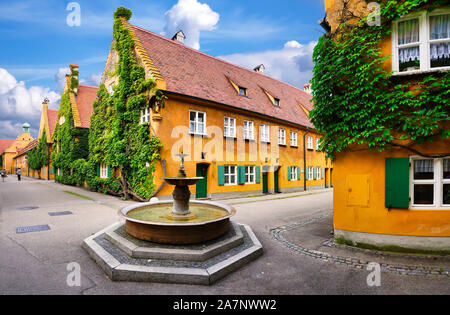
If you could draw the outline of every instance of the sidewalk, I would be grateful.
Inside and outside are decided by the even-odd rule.
[[[303,192],[287,193],[274,194],[257,196],[249,197],[244,197],[232,198],[213,200],[215,201],[225,203],[229,205],[234,205],[251,203],[268,201],[286,199],[299,197],[303,196],[314,195],[333,191],[333,188],[321,189],[308,190]]]

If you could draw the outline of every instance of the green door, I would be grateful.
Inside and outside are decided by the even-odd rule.
[[[263,179],[262,177],[263,183],[263,194],[267,194],[269,193],[268,184],[268,173],[266,172],[263,173]]]
[[[204,164],[199,164],[197,165],[196,176],[199,177],[203,177],[203,179],[197,182],[196,187],[196,198],[199,199],[203,198],[207,198],[207,180],[208,182],[207,175],[208,165]]]
[[[279,184],[279,169],[280,171],[279,167],[274,173],[274,192],[276,193],[280,193]]]

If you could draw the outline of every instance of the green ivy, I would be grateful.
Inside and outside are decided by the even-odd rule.
[[[61,175],[55,175],[55,181],[69,185],[83,185],[84,181],[80,179],[80,175],[86,172],[79,167],[85,167],[80,162],[74,163],[79,160],[87,160],[89,156],[89,129],[77,129],[74,124],[74,120],[70,98],[70,93],[73,93],[71,88],[63,93],[60,103],[60,108],[58,114],[58,123],[63,116],[65,121],[62,125],[57,123],[53,136],[53,148],[51,158],[54,169],[61,169]],[[78,76],[78,73],[72,69],[71,77]]]
[[[383,56],[380,44],[391,32],[391,22],[406,14],[423,9],[433,10],[445,1],[414,0],[410,1],[388,0],[381,3],[382,26],[368,26],[364,20],[357,23],[341,25],[335,33],[326,34],[321,37],[314,51],[313,58],[315,64],[312,82],[315,109],[310,112],[311,121],[318,131],[325,134],[321,142],[321,147],[332,159],[338,153],[355,144],[365,145],[370,149],[384,150],[400,145],[398,140],[411,140],[418,143],[450,137],[450,131],[443,128],[443,124],[450,120],[450,72],[446,71],[415,77],[416,82],[405,82],[404,78],[398,78],[383,69],[383,64],[391,56]]]
[[[41,137],[38,142],[37,146],[31,150],[27,153],[27,159],[29,167],[34,170],[38,172],[38,176],[40,180],[41,177],[41,168],[49,164],[49,159],[47,145],[47,139],[45,130],[44,130]]]
[[[123,196],[126,199],[133,198],[141,201],[147,200],[155,190],[153,176],[156,161],[160,159],[160,150],[162,146],[160,140],[150,135],[149,125],[140,124],[140,113],[149,103],[149,95],[155,94],[161,101],[163,97],[162,92],[156,88],[156,83],[152,80],[146,80],[144,68],[138,65],[134,53],[135,44],[129,32],[122,24],[120,17],[131,18],[131,10],[119,7],[114,14],[115,20],[113,28],[114,48],[120,57],[115,70],[120,82],[114,88],[114,94],[110,95],[102,83],[99,89],[97,99],[94,103],[94,110],[91,119],[89,141],[90,158],[86,178],[91,189]],[[120,176],[113,175],[107,180],[103,180],[98,177],[97,170],[99,164],[104,164],[119,170]]]

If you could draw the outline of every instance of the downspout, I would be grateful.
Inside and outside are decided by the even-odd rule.
[[[47,171],[48,181],[50,181],[50,147],[48,143],[47,146],[47,158],[48,162],[47,167]]]
[[[308,190],[307,189],[307,185],[306,174],[307,170],[306,169],[307,165],[306,160],[306,137],[309,133],[309,129],[310,128],[306,127],[306,132],[305,132],[303,137],[304,141],[303,143],[304,145],[303,149],[304,167],[304,191]]]

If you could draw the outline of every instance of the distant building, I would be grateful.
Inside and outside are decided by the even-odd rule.
[[[0,139],[0,152],[2,164],[1,169],[5,169],[8,173],[12,174],[16,172],[16,170],[14,162],[14,158],[20,150],[24,148],[31,142],[35,139],[30,135],[30,126],[28,123],[24,123],[22,127],[22,133],[15,139]]]

